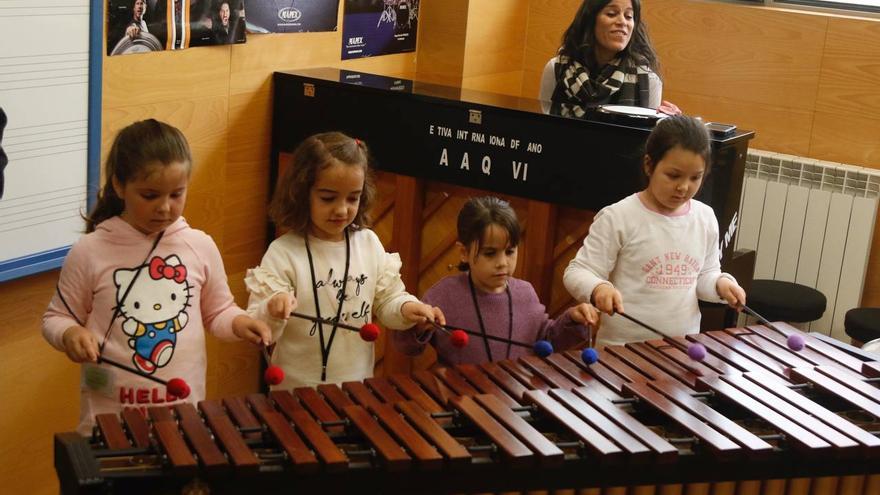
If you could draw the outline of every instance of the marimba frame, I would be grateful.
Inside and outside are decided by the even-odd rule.
[[[56,465],[64,493],[177,491],[197,478],[210,485],[212,493],[240,493],[241,489],[270,493],[283,490],[363,491],[410,493],[551,489],[555,488],[726,483],[734,481],[810,478],[854,476],[863,483],[875,483],[876,458],[880,444],[875,434],[880,395],[866,380],[874,366],[821,339],[808,336],[806,351],[795,355],[784,347],[784,338],[761,326],[695,335],[689,338],[707,344],[711,357],[702,363],[685,362],[679,347],[657,340],[605,350],[599,363],[588,367],[579,361],[576,351],[550,356],[418,372],[411,377],[399,376],[269,394],[200,403],[201,417],[191,405],[149,409],[150,423],[129,412],[122,415],[124,426],[112,416],[98,418],[99,432],[92,444],[74,434],[56,435]],[[846,411],[862,423],[857,424],[837,414]],[[752,481],[751,493],[760,493],[760,482]],[[857,375],[861,385],[844,384]]]

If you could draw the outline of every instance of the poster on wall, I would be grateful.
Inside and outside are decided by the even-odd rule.
[[[345,0],[345,6],[343,22],[343,36],[342,59],[350,59],[415,51],[417,35],[419,0]]]
[[[109,0],[108,4],[107,49],[107,55],[117,55],[139,53],[164,50],[168,39],[167,6],[168,0]]]
[[[193,46],[218,45],[245,42],[245,0],[108,0],[107,55],[117,55],[181,49]]]
[[[245,0],[189,0],[190,26],[189,46],[204,46],[242,43],[246,42]]]
[[[247,32],[252,33],[277,33],[337,31],[337,25],[339,0],[246,0],[247,16]]]

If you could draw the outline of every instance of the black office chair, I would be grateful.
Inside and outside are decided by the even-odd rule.
[[[751,287],[747,295],[747,302],[750,307],[770,321],[781,321],[801,323],[814,321],[822,317],[825,311],[827,302],[825,297],[820,291],[797,283],[773,280],[757,279],[752,281]]]

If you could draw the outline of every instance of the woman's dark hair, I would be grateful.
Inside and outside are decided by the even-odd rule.
[[[521,238],[521,228],[514,210],[507,201],[491,196],[470,198],[462,208],[459,213],[457,221],[457,230],[458,240],[468,249],[474,242],[478,251],[482,246],[483,237],[490,225],[497,225],[508,233],[508,241],[510,246],[518,246]],[[467,271],[469,267],[468,263],[462,261],[458,268],[462,271]]]
[[[113,186],[113,179],[123,186],[130,181],[145,178],[154,171],[155,165],[166,166],[175,163],[186,164],[188,175],[191,170],[192,158],[190,149],[185,137],[180,130],[168,124],[152,119],[148,119],[131,124],[119,131],[114,140],[105,163],[104,170],[105,182],[98,196],[96,204],[90,215],[86,219],[86,232],[92,232],[98,224],[124,212],[124,202],[117,194]]]
[[[596,18],[605,6],[609,4],[611,0],[584,0],[563,36],[560,53],[580,62],[587,67],[596,69],[595,50],[597,41],[595,34]],[[659,62],[650,40],[645,23],[641,22],[641,0],[631,0],[633,9],[634,21],[634,28],[630,41],[621,53],[621,66],[644,66],[656,73],[659,68]]]
[[[375,190],[369,166],[369,153],[365,143],[339,132],[328,132],[314,135],[307,138],[297,146],[293,153],[291,161],[279,178],[269,209],[269,216],[277,226],[283,227],[303,236],[307,235],[310,219],[310,195],[319,171],[336,164],[362,167],[364,171],[364,183],[360,198],[359,208],[351,226],[354,230],[370,226],[368,211],[375,198]]]
[[[648,137],[645,147],[648,160],[646,173],[650,174],[670,149],[677,146],[701,156],[705,163],[704,177],[709,173],[711,166],[711,144],[709,132],[703,122],[699,119],[683,115],[676,115],[667,117],[659,121]]]

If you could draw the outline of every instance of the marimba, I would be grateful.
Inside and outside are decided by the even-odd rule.
[[[475,365],[462,365],[367,380],[231,398],[149,409],[146,417],[137,410],[97,416],[94,434],[89,438],[66,432],[55,435],[55,463],[63,493],[205,493],[282,493],[333,493],[338,492],[431,493],[586,488],[588,493],[789,494],[880,494],[880,391],[873,381],[880,376],[880,365],[873,356],[819,334],[805,334],[806,348],[796,353],[786,347],[785,336],[761,325],[687,336],[708,348],[709,356],[701,362],[691,361],[681,349],[686,339],[655,340],[604,349],[597,364],[585,365],[576,351]],[[785,332],[798,331],[784,324],[776,325]]]

